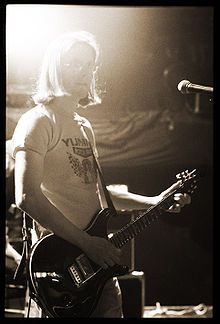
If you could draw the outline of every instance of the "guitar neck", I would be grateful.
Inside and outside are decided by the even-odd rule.
[[[151,207],[146,211],[145,211],[141,214],[134,220],[127,224],[122,228],[118,231],[114,233],[110,239],[111,243],[115,245],[117,248],[121,248],[123,245],[127,243],[138,234],[144,230],[146,228],[152,224],[155,220],[159,219],[159,216],[167,209],[172,205],[173,201],[173,195],[176,190],[175,191],[171,193],[160,201],[157,205]]]

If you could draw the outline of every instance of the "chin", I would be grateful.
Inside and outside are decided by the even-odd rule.
[[[79,100],[83,99],[88,96],[89,90],[87,89],[69,89],[68,92],[70,96],[77,97],[79,98]]]
[[[80,98],[80,100],[86,98],[84,97],[88,97],[89,89],[85,88],[83,88],[79,89],[79,91],[77,93]]]

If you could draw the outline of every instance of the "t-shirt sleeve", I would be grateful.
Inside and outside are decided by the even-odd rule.
[[[21,150],[25,151],[30,150],[38,153],[44,157],[49,148],[50,140],[52,131],[49,118],[42,114],[30,111],[22,115],[17,124],[12,138],[12,156],[15,158],[16,153]]]

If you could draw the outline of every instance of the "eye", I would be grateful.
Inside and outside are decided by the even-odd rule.
[[[70,67],[73,70],[78,71],[85,70],[93,72],[96,72],[98,68],[98,67],[93,61],[89,62],[81,62],[77,60],[78,61],[70,62],[72,63],[65,62],[62,64],[64,67],[69,69]]]

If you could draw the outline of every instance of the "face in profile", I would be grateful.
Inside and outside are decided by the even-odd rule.
[[[95,50],[89,45],[85,43],[81,42],[75,44],[65,53],[61,59],[61,73],[62,81],[65,91],[72,95],[76,96],[80,99],[85,98],[88,94],[95,70]]]

